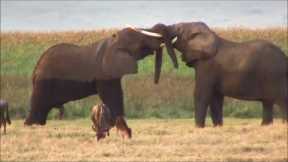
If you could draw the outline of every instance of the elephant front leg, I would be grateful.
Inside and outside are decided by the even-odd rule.
[[[283,120],[281,120],[285,123],[286,121],[288,124],[288,96],[285,100],[284,98],[283,101],[279,103],[280,108],[283,113],[282,114]]]
[[[205,86],[201,85],[201,86],[196,83],[195,96],[195,116],[196,126],[201,128],[205,127],[205,120],[207,112],[208,106],[210,104],[211,98],[211,90]]]
[[[123,95],[123,91],[121,85],[121,80],[119,79],[114,79],[116,80],[100,81],[97,85],[98,90],[100,98],[103,102],[110,110],[114,125],[116,125],[117,130],[120,134],[122,137],[126,137],[130,138],[132,136],[131,134],[131,130],[126,123],[125,119],[124,118],[124,110]]]
[[[224,96],[219,94],[217,94],[213,96],[212,99],[210,107],[210,113],[212,120],[214,126],[222,126],[223,124],[223,104]]]
[[[262,121],[261,125],[265,125],[272,124],[273,122],[273,105],[274,103],[270,101],[262,101],[263,110],[263,114]]]

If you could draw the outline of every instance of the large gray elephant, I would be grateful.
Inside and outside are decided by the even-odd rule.
[[[155,76],[155,83],[158,83],[161,71],[163,38],[161,34],[150,32],[146,30],[129,27],[121,30],[107,38],[89,45],[80,47],[72,44],[58,44],[46,50],[40,58],[34,70],[32,78],[33,88],[31,99],[31,109],[25,121],[25,125],[40,124],[45,126],[48,113],[54,107],[60,107],[67,102],[83,98],[92,95],[98,94],[105,105],[111,109],[111,115],[114,120],[118,117],[124,116],[123,94],[121,84],[121,78],[126,74],[137,73],[137,61],[156,51]]]
[[[256,40],[239,43],[230,41],[220,37],[215,33],[205,24],[201,22],[194,22],[190,23],[181,23],[167,26],[163,24],[156,24],[152,29],[152,31],[161,33],[167,39],[175,43],[172,46],[182,53],[182,60],[189,66],[195,68],[196,74],[195,99],[195,113],[196,125],[199,127],[205,127],[205,119],[208,107],[209,105],[214,126],[222,125],[223,121],[223,117],[222,113],[224,96],[227,96],[243,100],[252,100],[262,102],[263,108],[263,116],[262,125],[273,123],[273,105],[278,104],[284,112],[285,120],[288,120],[288,59],[280,48],[269,42],[264,40]]]

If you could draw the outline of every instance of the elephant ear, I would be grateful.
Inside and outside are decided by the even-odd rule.
[[[208,58],[214,56],[217,52],[219,44],[219,39],[215,33],[209,29],[209,28],[206,24],[199,22],[195,22],[197,23],[192,23],[191,27],[189,27],[189,34],[185,35],[187,36],[190,37],[185,39],[188,40],[188,46],[192,52],[196,54],[193,54],[194,59],[203,59]]]
[[[113,42],[112,45],[107,47],[108,48],[109,48],[105,53],[102,60],[102,70],[107,77],[112,79],[121,78],[123,75],[128,74],[132,74],[137,73],[138,69],[137,63],[135,59],[131,56],[129,52],[124,50],[125,49],[118,49],[114,46],[113,48]]]

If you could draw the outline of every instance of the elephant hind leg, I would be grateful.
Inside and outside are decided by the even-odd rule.
[[[262,121],[261,125],[268,125],[273,123],[273,107],[274,103],[271,101],[262,101],[263,111],[262,117]]]

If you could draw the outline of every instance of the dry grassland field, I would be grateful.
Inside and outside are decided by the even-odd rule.
[[[91,128],[91,123],[89,119],[73,120],[55,121],[50,120],[46,126],[41,126],[23,127],[23,120],[13,121],[13,125],[9,127],[6,135],[1,134],[1,159],[4,161],[86,161],[142,161],[146,160],[153,161],[276,161],[274,162],[287,161],[287,125],[278,120],[271,126],[259,126],[260,119],[240,119],[226,118],[224,127],[212,128],[209,120],[208,127],[201,129],[194,126],[194,120],[188,119],[161,119],[129,120],[128,123],[132,129],[133,135],[132,140],[123,140],[117,135],[116,130],[111,129],[110,136],[99,142],[97,142],[95,135]]]
[[[194,82],[194,71],[179,60],[180,66],[178,70],[173,69],[172,65],[166,53],[164,58],[163,69],[159,85],[153,85],[154,57],[149,57],[139,62],[139,74],[123,77],[123,87],[125,98],[125,112],[128,119],[128,124],[132,129],[132,140],[122,140],[116,133],[114,128],[110,131],[110,136],[97,143],[95,135],[91,128],[91,122],[89,118],[91,107],[99,102],[99,98],[94,96],[66,104],[64,120],[56,120],[59,111],[54,110],[49,114],[47,126],[38,126],[24,127],[23,123],[30,107],[30,97],[32,88],[31,75],[36,62],[44,51],[55,44],[65,42],[80,45],[86,45],[111,35],[116,29],[111,30],[68,32],[34,33],[8,32],[1,33],[1,97],[9,102],[9,108],[12,121],[12,125],[8,126],[6,135],[1,134],[0,142],[0,161],[109,161],[231,161],[239,162],[244,161],[251,162],[255,161],[288,162],[288,134],[288,126],[280,120],[281,113],[276,107],[274,124],[269,126],[260,126],[262,114],[262,108],[260,103],[235,100],[227,97],[224,103],[224,127],[213,128],[209,117],[206,121],[207,125],[204,129],[196,128],[194,124],[194,102],[193,98]],[[256,39],[264,39],[272,42],[278,46],[288,55],[287,28],[277,27],[264,29],[234,28],[221,28],[213,29],[221,36],[232,41],[241,42]]]

